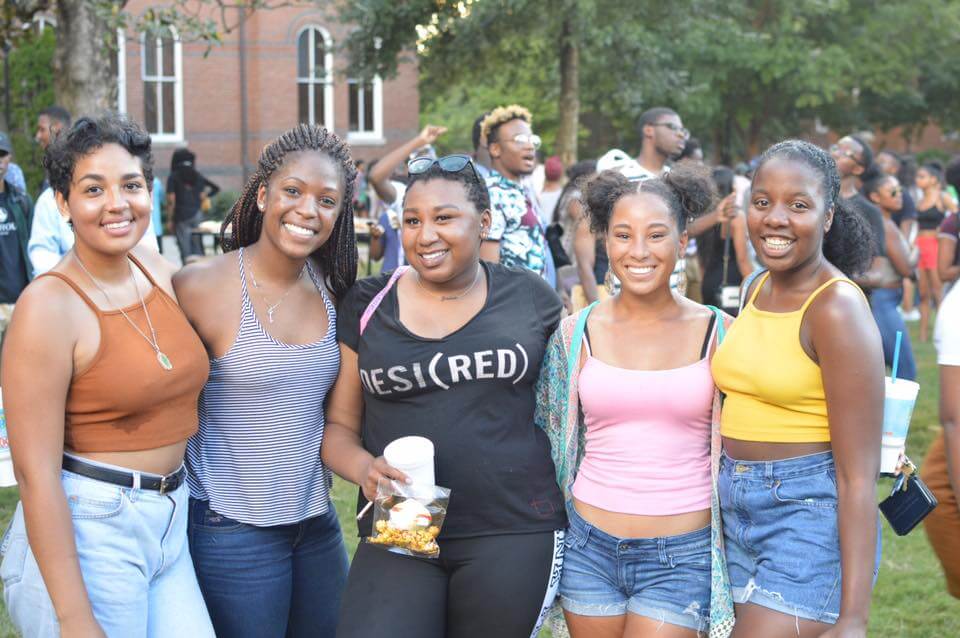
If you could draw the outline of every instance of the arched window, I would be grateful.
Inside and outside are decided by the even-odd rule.
[[[183,139],[182,75],[181,44],[175,33],[168,27],[155,34],[144,34],[141,40],[142,46],[141,68],[143,83],[144,111],[144,125],[155,140],[171,141]]]
[[[298,35],[298,69],[297,73],[298,95],[298,121],[304,123],[319,124],[329,128],[333,128],[333,65],[332,42],[328,32],[320,27],[312,25],[303,28]]]

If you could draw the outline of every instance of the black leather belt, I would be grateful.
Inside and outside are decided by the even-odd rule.
[[[63,455],[62,468],[70,472],[89,478],[132,489],[135,485],[134,473],[105,467],[85,462],[76,458]],[[165,476],[141,473],[139,489],[158,491],[161,495],[176,490],[186,479],[186,466],[181,466],[178,470]]]

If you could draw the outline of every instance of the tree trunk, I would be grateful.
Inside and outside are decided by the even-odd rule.
[[[75,118],[84,115],[93,115],[117,109],[116,35],[96,13],[96,3],[85,0],[56,0],[57,16],[56,32],[57,44],[54,55],[54,90],[58,103],[68,109]],[[116,0],[115,4],[121,9],[125,2],[121,0]]]
[[[568,3],[561,27],[560,50],[560,75],[561,83],[559,99],[559,124],[557,136],[557,152],[566,167],[577,161],[577,138],[580,103],[579,96],[579,35],[577,27],[576,2]]]

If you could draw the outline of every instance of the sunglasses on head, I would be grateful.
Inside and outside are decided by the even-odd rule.
[[[468,155],[456,154],[454,155],[449,155],[436,159],[425,157],[418,158],[410,161],[407,166],[408,174],[412,176],[426,173],[436,164],[443,172],[455,174],[462,172],[468,165],[475,180],[480,181],[479,175],[472,160]]]

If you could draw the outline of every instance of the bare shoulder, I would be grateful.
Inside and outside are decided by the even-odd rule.
[[[811,336],[817,344],[842,344],[843,350],[858,349],[876,341],[879,348],[879,332],[864,294],[855,283],[849,280],[841,280],[827,287],[811,303],[804,318],[812,330]]]
[[[173,277],[173,283],[178,295],[183,291],[188,294],[197,289],[210,293],[210,287],[223,283],[229,279],[238,277],[235,255],[228,253],[222,255],[193,262],[177,271]]]
[[[150,273],[158,283],[164,284],[168,284],[177,270],[176,266],[169,261],[157,251],[151,248],[137,245],[130,251],[133,255]]]
[[[188,316],[192,317],[203,308],[217,305],[221,298],[233,295],[235,287],[239,284],[239,275],[237,270],[235,254],[230,253],[197,261],[184,267],[174,274],[172,281],[179,303]]]
[[[55,277],[47,276],[36,279],[27,286],[17,300],[11,328],[18,334],[28,338],[36,337],[48,341],[62,342],[72,340],[75,336],[76,319],[83,313],[93,314],[81,297],[64,281]]]

